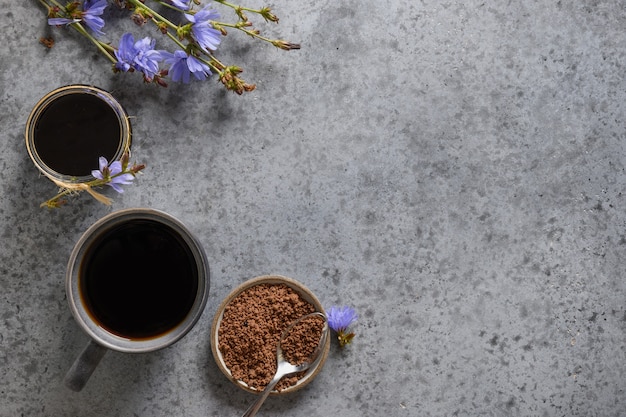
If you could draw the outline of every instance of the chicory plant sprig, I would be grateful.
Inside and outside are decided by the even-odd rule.
[[[282,50],[300,49],[300,45],[280,39],[273,39],[262,35],[260,30],[254,27],[248,15],[260,16],[264,21],[278,23],[279,19],[268,6],[257,9],[236,5],[224,0],[213,0],[235,13],[236,21],[222,21],[218,11],[210,4],[202,5],[201,0],[71,0],[64,4],[57,0],[38,0],[47,8],[48,24],[54,26],[69,26],[88,39],[112,63],[114,72],[136,72],[141,74],[144,81],[166,87],[169,81],[188,83],[193,79],[204,80],[215,74],[227,89],[238,94],[255,90],[256,86],[248,83],[239,76],[244,70],[236,65],[225,65],[216,56],[216,50],[230,30],[239,31],[253,38],[270,44]],[[163,36],[158,39],[147,37],[136,39],[132,32],[126,32],[120,37],[116,47],[112,42],[101,40],[106,36],[104,29],[106,22],[105,9],[111,4],[129,11],[131,20],[139,26],[154,25]],[[169,50],[156,48],[163,39],[173,47]],[[51,48],[55,40],[42,38],[41,42]]]

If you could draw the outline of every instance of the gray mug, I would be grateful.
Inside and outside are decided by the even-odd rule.
[[[66,275],[66,292],[72,314],[81,328],[90,336],[91,340],[76,360],[65,377],[66,387],[80,392],[108,349],[128,353],[144,353],[170,346],[188,333],[201,316],[207,301],[209,290],[209,266],[204,252],[199,242],[180,221],[161,211],[145,208],[133,208],[114,212],[100,219],[85,231],[71,252]]]

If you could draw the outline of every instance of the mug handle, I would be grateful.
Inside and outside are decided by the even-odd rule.
[[[64,382],[67,387],[76,392],[81,391],[108,349],[92,340],[91,340],[84,349],[75,361],[67,373],[64,379]]]

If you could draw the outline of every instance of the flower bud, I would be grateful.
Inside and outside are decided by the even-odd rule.
[[[269,7],[265,7],[261,9],[260,13],[265,20],[278,23],[279,19],[277,16],[272,13],[271,14],[271,9]]]
[[[134,13],[131,15],[131,19],[136,25],[141,26],[145,25],[147,22],[147,18],[143,15],[140,13]]]
[[[235,12],[239,18],[243,21],[248,21],[248,19],[244,12],[242,7],[240,6],[239,6],[235,8]]]
[[[162,87],[167,88],[168,86],[167,82],[160,76],[155,76],[153,82]]]
[[[60,10],[58,6],[53,6],[48,8],[48,16],[49,18],[53,18],[57,17]]]
[[[299,44],[291,43],[287,41],[281,40],[275,40],[271,43],[275,46],[281,49],[285,50],[300,49],[300,45]]]
[[[233,65],[232,65],[228,67],[227,66],[227,71],[228,71],[232,74],[236,75],[242,73],[243,71],[243,69],[241,67]]]
[[[52,48],[53,47],[55,42],[53,38],[51,37],[49,37],[45,38],[43,37],[39,39],[39,42],[48,48]]]
[[[147,166],[144,164],[134,164],[130,169],[130,171],[133,175],[144,169]]]
[[[124,171],[127,169],[129,162],[129,152],[127,151],[125,151],[120,161],[122,166],[122,171]]]

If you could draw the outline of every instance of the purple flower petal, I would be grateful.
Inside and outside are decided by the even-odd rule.
[[[132,33],[124,33],[120,39],[118,49],[115,50],[115,55],[118,60],[116,64],[116,68],[120,70],[125,72],[129,71],[132,67],[133,61],[137,53],[134,46],[134,38]]]
[[[210,21],[219,19],[219,14],[208,5],[203,8],[193,15],[188,13],[184,15],[187,20],[192,23],[192,28],[191,28],[194,39],[197,41],[201,48],[207,52],[216,50],[221,42],[221,32],[214,28]]]
[[[173,53],[162,51],[162,57],[165,64],[169,66],[168,72],[172,81],[177,82],[189,83],[191,74],[198,80],[205,80],[211,73],[210,67],[192,55],[187,55],[186,51],[178,50]]]
[[[168,0],[168,2],[172,4],[174,6],[182,10],[188,10],[189,8],[189,4],[190,0]]]
[[[130,33],[125,33],[120,40],[118,48],[115,52],[115,55],[118,60],[116,64],[116,68],[125,72],[134,69],[142,72],[147,80],[151,80],[159,71],[159,64],[163,59],[164,51],[155,50],[154,47],[156,42],[153,38],[146,37],[135,42],[133,35]]]
[[[118,185],[114,183],[110,182],[106,184],[110,186],[117,192],[121,194],[125,191]]]
[[[107,0],[85,0],[83,4],[83,20],[88,27],[98,36],[104,35],[101,29],[104,27],[105,23],[104,19],[100,17],[103,14],[104,10],[107,6]]]
[[[113,176],[122,172],[122,168],[121,161],[115,161],[111,163],[109,167],[111,177],[112,176]]]
[[[203,80],[207,78],[211,73],[210,67],[199,60],[193,56],[189,56],[187,59],[187,66],[189,70],[194,76],[197,80]]]
[[[112,177],[111,183],[127,185],[127,184],[131,184],[135,178],[132,174],[128,173],[126,173],[120,175],[113,178]]]
[[[52,26],[56,26],[65,25],[73,23],[80,22],[80,20],[78,19],[58,18],[49,18],[48,20],[48,24]]]
[[[108,166],[108,162],[107,159],[101,156],[100,158],[99,156],[99,168],[100,172],[103,172],[106,167]]]
[[[356,321],[358,316],[353,308],[346,306],[340,307],[332,306],[329,310],[327,314],[328,323],[330,328],[337,332],[342,332],[346,330],[354,321]]]

